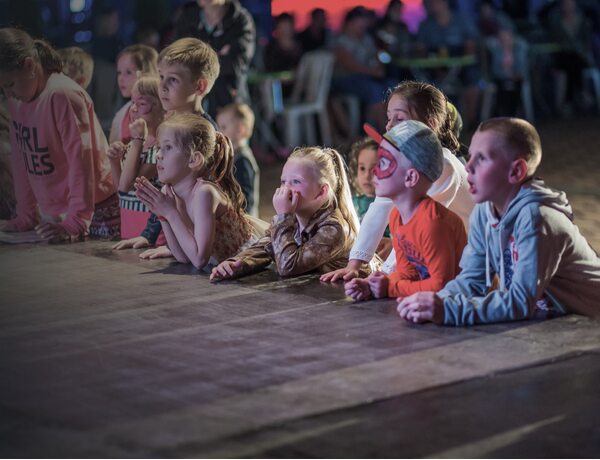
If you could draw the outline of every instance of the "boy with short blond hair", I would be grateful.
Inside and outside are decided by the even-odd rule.
[[[467,167],[470,190],[477,204],[471,217],[468,244],[461,259],[461,274],[438,292],[422,292],[401,300],[398,306],[400,316],[412,322],[432,321],[439,324],[463,325],[527,319],[571,312],[594,316],[600,314],[600,259],[573,222],[572,210],[563,192],[558,192],[546,187],[543,181],[532,177],[541,159],[541,144],[538,133],[532,125],[524,120],[513,118],[495,118],[481,123],[472,139]],[[490,291],[494,274],[500,279],[498,288]]]
[[[241,103],[232,103],[222,108],[217,115],[217,122],[222,132],[231,140],[234,150],[234,175],[241,187],[246,200],[246,212],[254,217],[258,217],[259,205],[259,169],[251,148],[250,149],[249,141],[252,135],[255,119],[253,111],[247,104]]]
[[[182,38],[172,43],[161,51],[158,57],[158,66],[161,79],[161,101],[165,110],[180,112],[193,112],[209,118],[210,123],[215,124],[202,108],[202,100],[210,91],[219,75],[220,67],[218,56],[212,47],[206,43],[196,38]],[[190,98],[193,94],[196,98]]]
[[[63,64],[63,73],[80,85],[83,89],[87,89],[92,79],[94,67],[94,62],[92,56],[85,52],[82,48],[73,46],[57,50]]]
[[[436,134],[425,124],[412,119],[397,124],[382,136],[365,124],[365,129],[368,135],[379,143],[378,152],[378,164],[373,171],[376,196],[391,198],[395,207],[389,217],[389,223],[392,242],[396,255],[396,270],[388,276],[381,272],[375,272],[365,279],[356,278],[345,284],[346,294],[356,300],[389,297],[404,297],[419,291],[439,289],[460,272],[458,264],[466,241],[465,227],[459,216],[427,196],[427,191],[440,176],[443,168],[443,158],[442,147]]]

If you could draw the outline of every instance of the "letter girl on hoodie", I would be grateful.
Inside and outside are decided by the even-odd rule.
[[[36,229],[41,238],[54,240],[79,239],[87,234],[111,238],[119,236],[119,205],[106,153],[108,147],[106,139],[94,111],[93,104],[88,94],[75,82],[61,73],[62,65],[58,54],[44,41],[32,39],[27,33],[17,29],[3,28],[0,32],[0,86],[9,100],[11,157],[17,203],[16,218],[3,224],[0,230],[16,232]]]
[[[572,210],[564,193],[548,189],[542,180],[532,177],[541,159],[541,144],[538,133],[532,125],[524,120],[513,118],[494,118],[481,123],[474,135],[469,149],[470,157],[467,167],[470,192],[477,204],[471,217],[468,241],[460,263],[461,273],[438,292],[421,292],[402,299],[397,307],[400,316],[412,322],[432,321],[449,325],[466,325],[544,317],[550,313],[561,314],[572,312],[593,316],[600,314],[600,259],[573,222]],[[499,287],[491,291],[494,274],[499,278]]]

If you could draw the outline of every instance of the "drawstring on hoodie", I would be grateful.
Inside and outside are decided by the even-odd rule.
[[[485,253],[486,275],[486,287],[489,288],[492,286],[490,263],[490,249],[489,245],[490,237],[490,228],[495,224],[491,224],[485,226]],[[500,228],[498,241],[499,245],[499,252],[500,256],[499,258],[500,272],[499,274],[500,278],[500,282],[499,289],[503,291],[506,287],[505,278],[505,272],[504,249],[503,244],[504,236],[504,232],[502,228]]]
[[[485,254],[486,276],[486,288],[490,288],[492,284],[491,281],[490,264],[489,257],[490,259],[489,252],[489,241],[490,229],[490,225],[486,225],[485,228]]]

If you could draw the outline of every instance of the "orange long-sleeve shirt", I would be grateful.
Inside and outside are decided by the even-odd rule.
[[[419,205],[415,213],[407,224],[403,224],[398,210],[394,208],[390,215],[389,222],[393,245],[396,253],[396,271],[389,275],[388,297],[404,297],[420,291],[438,291],[449,281],[455,278],[459,272],[459,262],[467,240],[465,228],[463,223],[459,216],[427,196]]]

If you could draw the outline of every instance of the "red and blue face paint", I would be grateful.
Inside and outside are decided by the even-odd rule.
[[[373,173],[379,180],[387,178],[394,174],[397,168],[398,164],[396,159],[393,154],[380,144],[377,153],[378,161],[377,166],[374,168]]]

